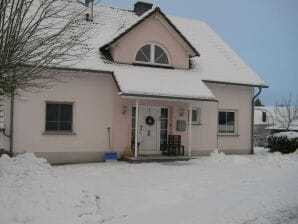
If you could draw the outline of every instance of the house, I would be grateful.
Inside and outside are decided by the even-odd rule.
[[[291,131],[298,132],[298,117],[291,123],[288,129],[286,127],[288,118],[286,114],[287,114],[287,109],[290,109],[294,115],[295,107],[286,107],[278,106],[280,107],[270,106],[257,106],[259,107],[255,107],[254,114],[254,144],[257,146],[262,146],[262,147],[267,145],[267,137],[272,134],[287,131]]]
[[[291,123],[288,129],[289,130],[286,130],[286,121],[284,122],[282,116],[286,116],[288,107],[277,106],[279,107],[271,106],[258,106],[260,107],[255,107],[254,123],[255,135],[267,135],[280,132],[285,131],[291,131],[298,132],[298,117]],[[294,114],[295,107],[291,107],[290,109]]]
[[[109,141],[107,128],[111,128],[111,148],[120,155],[128,148],[135,148],[135,156],[160,154],[162,145],[166,143],[169,135],[179,135],[185,148],[185,155],[192,156],[206,155],[216,148],[228,153],[237,154],[247,154],[252,153],[253,103],[260,90],[268,86],[205,22],[165,15],[160,8],[144,2],[137,2],[134,6],[134,10],[127,10],[98,5],[94,6],[93,21],[86,21],[94,34],[87,42],[89,50],[86,56],[77,63],[54,68],[61,81],[54,86],[37,93],[25,92],[13,100],[13,130],[12,147],[13,153],[33,152],[47,159],[52,163],[83,162],[99,161],[103,159],[103,153],[109,149]],[[253,92],[255,87],[259,89],[258,93]],[[52,68],[43,72],[54,72]],[[85,7],[79,4],[75,7]],[[6,104],[9,109],[12,104]]]

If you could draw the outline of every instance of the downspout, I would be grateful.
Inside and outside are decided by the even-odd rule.
[[[221,150],[219,148],[219,100],[217,103],[217,128],[216,132],[217,140],[217,150]]]
[[[252,116],[251,121],[251,154],[254,154],[254,107],[255,99],[261,94],[262,90],[262,88],[260,87],[258,87],[258,93],[253,97],[252,101],[251,118]]]
[[[10,107],[11,105],[10,112],[10,135],[9,133],[10,137],[10,146],[9,151],[12,156],[13,154],[13,139],[14,125],[13,127],[14,119],[14,94],[12,94],[11,99],[11,103]]]

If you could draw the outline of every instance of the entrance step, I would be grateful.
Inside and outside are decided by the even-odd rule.
[[[165,162],[182,161],[188,161],[193,158],[192,157],[186,156],[172,156],[154,155],[141,155],[136,158],[134,157],[123,157],[122,160],[131,163],[144,163],[161,162]]]

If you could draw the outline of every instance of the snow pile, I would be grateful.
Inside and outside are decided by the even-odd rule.
[[[214,149],[216,150],[213,150],[210,154],[209,158],[212,160],[216,161],[223,160],[227,157],[226,156],[224,152],[220,152],[218,149]]]
[[[41,224],[53,223],[57,224],[72,223],[74,224],[79,223],[97,223],[100,217],[96,196],[83,189],[81,185],[67,176],[62,177],[55,174],[51,166],[43,159],[37,158],[32,154],[24,154],[11,159],[5,155],[0,158],[0,223],[24,223]]]
[[[254,154],[257,155],[265,155],[269,152],[269,148],[259,147],[254,147]]]
[[[293,139],[298,138],[298,132],[288,131],[290,132],[282,132],[273,134],[272,136],[277,137],[286,137],[290,140]]]

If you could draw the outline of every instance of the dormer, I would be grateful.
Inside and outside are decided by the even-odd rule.
[[[166,68],[189,69],[189,61],[191,57],[199,56],[198,52],[180,31],[173,24],[159,8],[147,9],[144,13],[144,8],[141,8],[142,14],[140,15],[136,13],[139,17],[135,24],[120,32],[120,34],[104,46],[99,49],[105,53],[107,52],[111,55],[113,62],[120,63],[131,64],[141,66],[150,66]]]

